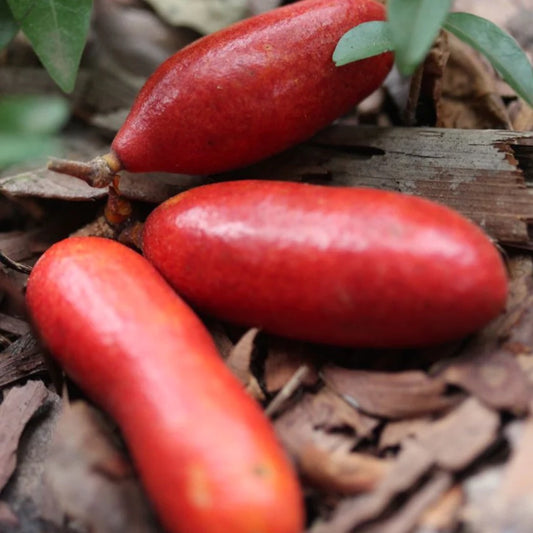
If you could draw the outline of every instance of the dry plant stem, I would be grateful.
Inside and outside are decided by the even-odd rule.
[[[32,268],[21,263],[15,261],[6,256],[3,252],[0,251],[0,263],[9,268],[16,271],[24,274],[28,274],[31,272]]]
[[[273,399],[265,410],[265,414],[270,417],[274,415],[278,411],[285,401],[289,399],[292,395],[302,384],[303,380],[309,372],[311,368],[306,364],[302,364],[295,372],[289,380]]]
[[[104,211],[105,218],[107,222],[111,227],[116,228],[123,225],[131,216],[133,209],[130,201],[120,195],[120,192],[118,186],[118,179],[114,179],[113,184],[109,185],[109,191],[106,205]]]
[[[142,235],[144,224],[138,221],[136,221],[130,224],[126,224],[125,228],[121,230],[117,238],[118,241],[128,246],[136,248],[140,251],[142,250]]]
[[[114,152],[97,157],[86,163],[69,160],[59,159],[51,159],[48,165],[48,169],[56,172],[69,175],[85,181],[89,185],[93,187],[102,188],[107,186],[112,183],[117,173],[123,169],[122,163]]]
[[[424,64],[422,63],[416,70],[411,79],[409,95],[404,114],[404,122],[406,126],[414,126],[416,122],[416,112],[421,90],[422,81],[424,70]]]

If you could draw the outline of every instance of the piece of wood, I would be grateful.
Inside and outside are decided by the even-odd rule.
[[[16,468],[18,442],[27,423],[35,413],[46,401],[49,392],[41,381],[29,381],[24,386],[11,388],[0,405],[0,490],[2,490]]]
[[[0,353],[0,389],[23,379],[43,373],[48,369],[39,343],[31,333],[27,333],[8,346],[5,350]]]
[[[533,181],[533,132],[517,132],[498,130],[471,130],[428,128],[388,128],[356,126],[343,123],[327,128],[310,141],[271,159],[231,174],[232,177],[288,179],[352,186],[366,186],[398,191],[425,197],[446,204],[478,223],[494,238],[503,243],[533,249],[530,223],[533,219],[533,190],[529,187]]]

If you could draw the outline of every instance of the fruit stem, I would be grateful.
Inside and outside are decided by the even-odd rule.
[[[88,162],[80,162],[62,159],[51,159],[48,165],[48,169],[56,172],[69,175],[80,179],[84,181],[92,187],[102,188],[107,186],[111,183],[118,172],[123,169],[122,163],[114,152],[111,152],[102,156],[99,156]]]

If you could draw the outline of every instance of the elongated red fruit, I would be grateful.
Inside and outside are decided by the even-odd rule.
[[[296,478],[259,406],[247,395],[225,366],[201,322],[142,256],[113,241],[88,237],[67,239],[51,247],[38,261],[28,281],[27,302],[35,326],[52,353],[70,376],[118,422],[146,488],[168,532],[191,533],[300,533],[302,526],[302,501]]]
[[[111,154],[78,167],[53,162],[49,168],[78,176],[97,186],[107,185],[114,173],[123,168],[131,172],[158,171],[194,174],[216,173],[243,166],[271,155],[308,138],[343,114],[380,86],[392,66],[392,55],[387,53],[337,68],[331,59],[337,43],[345,32],[363,22],[385,19],[385,7],[373,0],[303,0],[245,20],[199,40],[178,52],[159,67],[141,90],[125,122],[113,141]]]
[[[221,183],[195,188],[170,199],[155,209],[146,221],[143,238],[144,254],[187,301],[199,310],[235,323],[258,326],[276,334],[317,342],[354,346],[383,347],[419,346],[455,339],[476,330],[500,313],[505,303],[507,290],[506,272],[498,252],[479,228],[452,210],[427,200],[392,192],[361,188],[339,188],[271,181],[242,181]]]
[[[125,123],[113,141],[112,148],[126,169],[133,171],[153,170],[197,174],[219,172],[251,163],[306,139],[344,113],[381,85],[391,66],[392,56],[388,54],[337,68],[331,59],[337,42],[346,31],[362,22],[384,19],[384,7],[372,0],[304,0],[246,20],[202,39],[183,49],[158,68],[141,91]]]

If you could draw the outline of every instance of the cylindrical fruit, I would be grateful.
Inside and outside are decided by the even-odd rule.
[[[67,239],[54,245],[39,259],[28,280],[27,303],[35,327],[55,358],[72,378],[117,421],[148,493],[166,529],[174,533],[300,533],[302,526],[302,504],[300,490],[293,470],[260,408],[246,393],[224,364],[203,324],[141,255],[114,241],[93,237]]]
[[[159,67],[141,90],[125,122],[112,142],[112,152],[84,167],[53,163],[50,168],[77,175],[98,186],[106,185],[113,174],[122,169],[132,172],[158,171],[194,174],[216,173],[250,164],[306,139],[345,113],[382,84],[392,65],[392,53],[386,53],[340,67],[335,66],[332,56],[338,41],[349,29],[362,23],[386,18],[384,6],[373,0],[302,0],[242,21],[199,40],[179,51]]]
[[[477,330],[501,312],[506,300],[507,280],[503,262],[490,240],[476,225],[445,206],[417,197],[367,188],[330,187],[275,181],[248,180],[213,184],[192,189],[161,204],[148,216],[143,233],[144,254],[184,298],[198,310],[235,323],[256,326],[279,335],[316,342],[350,346],[393,347],[421,346],[455,339]]]

